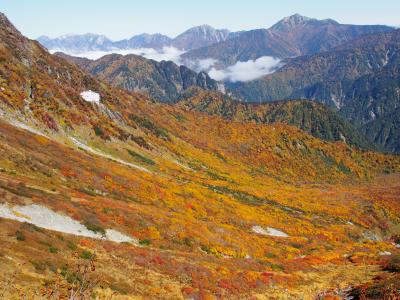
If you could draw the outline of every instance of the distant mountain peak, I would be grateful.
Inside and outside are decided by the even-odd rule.
[[[289,16],[282,19],[270,28],[277,30],[286,30],[291,29],[300,25],[302,25],[314,19],[307,17],[303,16],[299,14],[295,14],[290,16]]]
[[[204,24],[190,28],[183,33],[183,34],[194,33],[213,34],[216,32],[223,32],[227,34],[229,33],[229,30],[225,29],[217,29],[207,24]]]
[[[194,29],[196,28],[201,29],[216,29],[210,25],[206,24],[201,24],[203,25],[196,26],[191,28]]]
[[[129,40],[125,40],[121,41],[115,43],[114,46],[123,45],[124,48],[154,48],[159,49],[169,44],[171,40],[171,38],[165,35],[158,33],[151,34],[149,33],[142,33],[131,37]]]
[[[200,47],[220,42],[226,40],[230,32],[229,30],[225,29],[218,29],[206,24],[201,25],[193,27],[187,30],[176,37],[173,41],[173,46],[179,49],[191,49]]]
[[[314,18],[310,18],[296,13],[296,14],[286,17],[281,20],[271,27],[271,29],[276,30],[291,30],[299,26],[311,24],[319,24],[323,25],[330,24],[340,24],[336,21],[331,19],[319,20]]]
[[[130,40],[144,39],[147,40],[155,39],[170,40],[171,38],[166,35],[164,35],[160,33],[140,33],[142,34],[135,35],[130,38]]]
[[[215,28],[210,25],[206,24],[202,24],[202,25],[195,26],[191,28],[190,28],[186,31],[195,30],[216,30]]]
[[[304,16],[298,13],[295,14],[287,17],[286,16],[283,20],[295,23],[302,23],[306,22],[310,20],[312,20],[312,18]]]
[[[148,33],[144,32],[144,33],[139,34],[132,37],[152,37],[167,36],[160,33]]]

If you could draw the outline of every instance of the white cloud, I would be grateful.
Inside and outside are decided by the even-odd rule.
[[[217,60],[212,58],[208,58],[206,59],[202,59],[197,62],[200,69],[201,70],[207,70],[214,66],[217,61]]]
[[[198,72],[203,71],[209,72],[208,71],[219,61],[213,58],[205,58],[207,59],[190,60],[184,61],[185,64],[190,68]]]
[[[148,48],[132,49],[132,53],[138,55],[142,56],[146,58],[151,59],[158,61],[162,61],[163,60],[168,61],[172,61],[176,63],[180,63],[180,56],[185,52],[173,47],[163,47],[162,51],[158,51],[158,50],[152,48]]]
[[[53,53],[58,52],[63,52],[69,55],[79,57],[83,57],[94,60],[98,59],[106,55],[111,54],[119,54],[124,55],[133,54],[142,56],[148,59],[152,59],[158,61],[166,60],[166,61],[170,60],[178,64],[180,63],[180,56],[185,52],[173,47],[163,47],[163,49],[159,50],[151,48],[144,48],[122,49],[124,50],[118,49],[107,51],[98,51],[76,52],[72,52],[64,49],[58,50],[60,49],[54,49],[49,52]]]
[[[208,72],[209,76],[214,79],[220,81],[228,81],[235,82],[239,81],[244,82],[253,80],[263,76],[269,74],[273,73],[276,68],[280,65],[280,60],[269,56],[264,56],[255,60],[251,60],[244,62],[239,62],[224,69],[220,70],[213,68]]]

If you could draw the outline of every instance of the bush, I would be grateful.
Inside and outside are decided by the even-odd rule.
[[[272,258],[276,258],[277,256],[273,253],[267,252],[269,253],[265,253],[265,257],[272,259]]]
[[[148,239],[141,239],[140,241],[139,239],[139,244],[145,246],[149,246],[151,243],[152,242]]]
[[[146,141],[143,137],[137,136],[132,136],[131,138],[135,143],[141,147],[146,149],[151,150],[152,148]]]
[[[18,230],[17,232],[16,230],[16,239],[19,241],[25,241],[26,239],[26,238],[22,232]]]
[[[67,246],[70,250],[75,251],[77,250],[77,247],[73,242],[69,241],[67,242]]]
[[[297,249],[301,249],[302,247],[302,245],[297,243],[291,243],[291,246]]]
[[[276,264],[272,263],[271,265],[271,269],[274,271],[283,271],[284,269],[284,267],[282,265],[278,264]]]
[[[192,247],[194,243],[193,242],[190,238],[186,237],[185,237],[183,241],[186,246],[191,247]]]
[[[146,157],[145,157],[138,153],[132,150],[128,149],[127,148],[128,153],[135,159],[147,164],[151,165],[155,165],[155,162],[152,160]]]
[[[49,247],[49,251],[50,253],[54,253],[54,254],[58,252],[58,249],[55,247],[51,245]]]
[[[81,256],[81,258],[89,260],[92,259],[94,254],[92,252],[85,250],[81,253],[80,258]]]
[[[392,257],[391,257],[385,266],[385,268],[384,269],[390,272],[399,273],[400,271],[400,255],[396,255]]]
[[[96,126],[93,126],[93,130],[94,130],[96,136],[104,137],[102,136],[104,136],[104,132],[98,125],[94,125]]]
[[[178,115],[174,115],[174,116],[176,119],[177,120],[180,122],[186,121],[187,120],[185,116],[181,114],[176,114]]]
[[[399,235],[395,235],[394,234],[393,239],[396,244],[400,244],[400,233]]]
[[[87,229],[94,232],[95,233],[102,233],[100,234],[105,235],[105,229],[100,226],[101,225],[91,223],[90,221],[86,221],[84,224]]]

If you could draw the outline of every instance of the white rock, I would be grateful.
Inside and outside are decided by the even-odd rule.
[[[133,241],[136,245],[137,244],[137,240],[135,240],[115,230],[111,229],[106,229],[105,234],[106,239],[112,241],[120,243],[125,242],[132,243]]]
[[[387,251],[386,251],[379,252],[379,255],[384,256],[388,256],[392,254],[391,252]]]
[[[268,226],[265,230],[263,227],[257,225],[252,227],[252,231],[258,234],[271,236],[280,237],[289,237],[289,235],[279,230],[269,227]]]
[[[97,93],[90,90],[89,90],[81,93],[80,95],[84,100],[88,102],[92,102],[98,104],[100,103],[100,95]]]
[[[0,204],[0,217],[15,220],[21,222],[25,222],[36,225],[36,226],[50,230],[81,236],[97,239],[103,239],[119,243],[123,242],[127,242],[135,244],[139,244],[137,240],[112,229],[107,229],[104,235],[92,231],[88,229],[82,224],[75,220],[67,216],[55,212],[41,205],[33,204],[22,206],[18,205],[11,207],[7,204]]]
[[[16,120],[9,120],[9,123],[14,126],[27,131],[35,134],[38,135],[48,138],[48,136],[47,136],[38,130],[24,123],[20,122]]]
[[[217,87],[218,91],[224,94],[226,93],[226,89],[224,84],[222,83],[217,83]]]

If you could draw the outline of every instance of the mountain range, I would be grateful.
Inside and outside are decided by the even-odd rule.
[[[270,56],[281,59],[304,55],[314,54],[328,50],[366,34],[392,31],[393,27],[377,25],[350,25],[340,24],[332,19],[322,20],[313,19],[296,14],[283,19],[268,29],[258,29],[242,32],[238,36],[219,43],[192,50],[187,52],[182,55],[183,62],[187,62],[206,59],[212,59],[216,60],[215,66],[220,68],[232,65],[239,61],[243,62],[256,59],[263,56]]]
[[[38,41],[51,51],[62,51],[68,54],[81,53],[89,51],[112,51],[139,48],[148,48],[161,49],[165,47],[172,47],[186,51],[181,56],[181,62],[190,67],[194,67],[198,61],[213,59],[215,68],[223,68],[234,64],[239,61],[255,60],[260,57],[269,56],[282,59],[302,55],[317,53],[327,50],[365,34],[392,31],[392,27],[380,25],[344,25],[330,19],[320,20],[310,18],[295,14],[281,20],[268,29],[258,29],[247,31],[231,32],[225,29],[219,30],[207,25],[203,25],[191,28],[173,39],[161,34],[143,34],[127,39],[114,42],[102,35],[89,34],[81,35],[68,35],[53,39],[45,36],[39,37]]]
[[[84,59],[75,59],[79,66],[101,80],[106,81],[115,87],[145,92],[155,99],[164,102],[174,103],[181,98],[184,91],[191,87],[200,87],[207,90],[223,91],[234,100],[259,103],[287,99],[309,99],[323,103],[333,108],[363,136],[374,142],[377,148],[390,152],[400,152],[400,139],[398,131],[398,110],[400,101],[397,91],[399,85],[398,76],[399,31],[390,27],[377,25],[365,26],[340,24],[333,20],[317,20],[295,14],[282,20],[270,28],[243,32],[236,36],[226,33],[222,34],[225,40],[209,46],[186,52],[181,57],[182,61],[195,68],[194,62],[204,59],[212,59],[222,68],[239,60],[255,59],[260,56],[269,55],[283,59],[274,72],[259,79],[243,82],[229,82],[219,83],[213,80],[204,72],[197,73],[185,67],[169,62],[156,62],[132,55],[124,56],[112,55],[90,62]],[[230,57],[226,60],[207,52],[211,49],[215,49],[216,53]],[[191,53],[203,53],[204,49],[208,54],[203,56]],[[240,56],[228,54],[240,52]],[[199,30],[204,34],[208,30]]]
[[[164,47],[174,47],[185,51],[224,41],[232,36],[235,36],[235,33],[231,33],[225,29],[219,30],[207,25],[202,25],[188,29],[174,38],[158,33],[152,34],[145,33],[134,36],[130,38],[117,41],[113,41],[103,35],[89,33],[80,35],[78,34],[71,34],[62,36],[55,38],[51,38],[47,36],[40,36],[37,40],[49,50],[63,51],[69,53],[81,53],[89,51],[109,51],[119,49],[148,48],[161,49]]]

